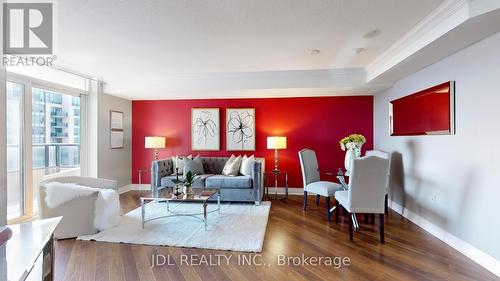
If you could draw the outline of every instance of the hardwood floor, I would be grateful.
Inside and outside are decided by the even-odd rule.
[[[325,217],[324,200],[317,208],[314,203],[314,197],[310,196],[307,211],[302,212],[302,196],[291,196],[287,202],[273,200],[262,253],[257,254],[169,247],[162,247],[69,240],[61,240],[56,242],[56,280],[260,280],[452,280],[499,280],[498,278],[461,254],[399,215],[391,211],[386,217],[385,230],[385,244],[380,244],[378,237],[378,219],[372,224],[365,224],[362,217],[358,217],[362,230],[354,232],[354,242],[349,241],[347,218],[340,223],[327,223]],[[298,262],[302,254],[307,257],[349,257],[351,264],[337,268],[333,265],[325,264],[325,258],[321,266],[307,265],[280,265],[279,255],[295,257],[293,261]],[[140,191],[129,191],[120,197],[123,212],[127,212],[139,206]],[[169,265],[150,267],[152,254],[157,254],[172,258]],[[188,265],[181,258],[212,258],[212,264]],[[249,266],[240,265],[243,258],[254,259],[257,264]],[[218,257],[221,258],[221,266],[212,265]],[[225,258],[219,255],[225,255],[229,260],[228,266]]]

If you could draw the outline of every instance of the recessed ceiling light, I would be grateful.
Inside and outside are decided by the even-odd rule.
[[[367,48],[356,48],[355,51],[358,55],[359,54],[367,50],[365,49]]]
[[[313,49],[309,51],[309,54],[312,55],[316,55],[320,54],[320,50],[318,49]]]
[[[368,39],[374,38],[378,36],[382,33],[382,31],[378,29],[373,29],[375,30],[371,30],[367,32],[363,35],[363,38]]]

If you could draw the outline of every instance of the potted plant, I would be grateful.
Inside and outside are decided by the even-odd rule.
[[[366,139],[363,135],[359,134],[350,134],[349,136],[345,137],[339,141],[340,146],[343,151],[346,151],[345,161],[344,162],[345,168],[348,175],[351,168],[353,159],[361,157],[361,149],[363,144],[366,143]]]
[[[176,190],[173,194],[174,196],[178,196],[182,194],[182,192],[180,192],[178,187],[179,185],[183,185],[184,186],[186,195],[188,196],[192,195],[192,188],[191,188],[193,183],[201,177],[197,175],[193,175],[191,171],[187,171],[185,175],[183,180],[179,180],[178,178],[174,180],[171,181],[175,184],[176,184]]]

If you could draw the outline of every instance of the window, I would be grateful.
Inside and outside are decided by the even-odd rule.
[[[70,175],[79,175],[80,171],[81,107],[80,96],[60,91],[36,87],[32,87],[31,81],[27,80],[8,77],[7,90],[7,114],[8,186],[7,196],[8,202],[8,219],[11,224],[37,214],[38,198],[38,185],[49,175],[61,174]],[[23,132],[29,132],[30,139],[26,139]],[[31,112],[26,112],[25,108],[31,104]],[[30,164],[25,160],[30,159]]]
[[[24,191],[23,148],[23,120],[24,108],[23,104],[24,98],[24,89],[23,85],[9,82],[7,84],[7,105],[6,109],[7,133],[7,218],[8,220],[19,217],[24,216]]]
[[[37,104],[40,98],[45,101],[40,107],[44,109],[43,116],[47,118],[38,119],[38,115],[34,113],[32,117],[33,139],[33,155],[32,160],[33,172],[33,191],[35,203],[38,197],[37,188],[39,183],[45,176],[53,174],[70,172],[79,174],[80,156],[80,119],[74,116],[75,111],[80,109],[80,97],[37,88],[33,88],[33,97],[37,96],[33,102]],[[50,119],[49,123],[42,122]]]

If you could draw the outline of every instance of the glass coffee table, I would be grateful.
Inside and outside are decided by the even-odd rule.
[[[151,193],[151,197],[140,197],[141,205],[142,228],[144,228],[145,223],[156,219],[180,216],[187,216],[199,219],[204,223],[205,231],[207,230],[207,213],[218,212],[220,215],[220,189],[216,188],[192,188],[192,192],[186,195],[185,187],[183,193],[177,196],[173,193],[177,190],[172,187],[166,187]],[[148,202],[153,202],[166,203],[166,214],[162,216],[146,219],[146,207]],[[179,204],[184,202],[197,203],[201,204],[200,212],[189,213],[177,212],[170,210],[170,204],[175,203]],[[208,205],[208,201],[217,198],[217,208],[211,210],[207,210]]]

